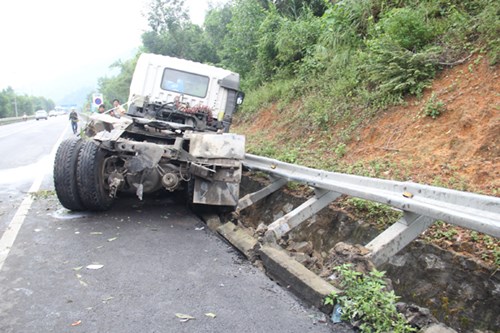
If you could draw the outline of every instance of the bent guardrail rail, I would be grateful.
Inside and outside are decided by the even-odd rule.
[[[263,171],[279,178],[303,183],[316,188],[315,196],[283,217],[270,224],[266,233],[267,240],[280,238],[292,229],[325,207],[342,194],[377,202],[397,208],[403,211],[403,218],[394,224],[365,246],[371,251],[370,257],[377,265],[383,263],[391,256],[396,253],[417,237],[436,220],[441,220],[461,227],[478,231],[499,238],[500,234],[500,198],[409,182],[394,181],[325,171],[287,163],[268,158],[250,154],[245,155],[244,165],[250,169]],[[238,209],[244,209],[249,203],[244,204],[244,199],[248,200],[248,196],[241,199]],[[280,188],[273,182],[274,188]],[[278,185],[282,186],[283,180]]]

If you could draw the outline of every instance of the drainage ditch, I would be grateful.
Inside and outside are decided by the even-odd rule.
[[[429,309],[433,316],[459,332],[477,332],[478,330],[500,332],[500,272],[485,266],[472,258],[445,250],[421,240],[416,240],[377,269],[385,271],[397,295],[401,296],[401,302],[417,304]],[[335,266],[344,262],[351,262],[359,269],[367,272],[373,265],[363,258],[364,248],[355,244],[366,244],[381,232],[369,223],[355,219],[345,212],[330,206],[294,229],[279,243],[294,258],[309,269],[326,280],[332,278]],[[282,189],[242,211],[239,216],[239,222],[250,231],[256,231],[261,223],[268,225],[304,202],[307,198]],[[241,196],[258,190],[265,186],[266,179],[259,177],[245,175],[241,185]]]

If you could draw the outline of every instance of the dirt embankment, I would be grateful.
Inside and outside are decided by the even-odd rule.
[[[360,164],[368,166],[382,165],[383,172],[376,176],[390,179],[405,180],[498,196],[500,192],[500,79],[499,66],[489,66],[487,59],[478,54],[465,64],[443,70],[420,98],[408,98],[405,104],[382,110],[372,118],[365,120],[350,133],[348,142],[342,142],[346,128],[356,123],[355,119],[345,120],[324,130],[311,130],[306,121],[298,116],[301,112],[301,102],[297,101],[288,107],[291,111],[282,111],[275,105],[262,110],[250,120],[235,119],[233,130],[246,136],[250,148],[275,145],[277,151],[294,143],[297,160],[302,164],[322,165],[320,161],[346,166]],[[442,103],[439,115],[434,119],[426,114],[426,110],[435,106]],[[362,110],[357,110],[358,116],[362,118]],[[281,156],[290,156],[284,151]],[[343,151],[339,154],[338,146]]]
[[[394,107],[381,113],[366,126],[360,129],[357,140],[350,141],[344,161],[351,163],[359,161],[390,160],[394,166],[408,169],[407,173],[413,181],[439,185],[450,185],[459,189],[485,193],[491,195],[500,195],[500,80],[498,66],[490,67],[487,61],[479,56],[469,62],[443,71],[437,78],[421,99],[412,98],[407,101],[407,105]],[[436,102],[442,102],[443,112],[435,119],[425,115],[426,106],[432,103],[431,98]]]

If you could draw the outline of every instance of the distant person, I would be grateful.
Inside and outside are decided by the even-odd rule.
[[[120,117],[125,115],[126,113],[125,109],[121,106],[120,101],[118,99],[114,99],[113,102],[114,109],[115,113],[116,116]]]
[[[78,125],[78,115],[75,109],[73,108],[70,113],[69,115],[69,119],[71,123],[73,132],[75,134],[77,133]]]
[[[98,113],[102,114],[105,113],[106,110],[104,109],[106,109],[104,104],[100,104],[98,108]]]

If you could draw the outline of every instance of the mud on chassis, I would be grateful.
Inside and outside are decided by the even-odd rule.
[[[216,206],[224,210],[235,208],[239,198],[239,187],[245,142],[243,136],[226,133],[216,133],[216,128],[207,123],[207,113],[189,113],[169,108],[158,113],[162,116],[151,119],[139,117],[123,117],[119,119],[104,114],[93,114],[85,132],[89,139],[72,138],[62,142],[57,152],[54,164],[54,183],[57,196],[63,206],[70,210],[104,211],[109,209],[116,197],[125,192],[134,193],[142,200],[143,194],[164,190],[185,193],[188,204]]]

